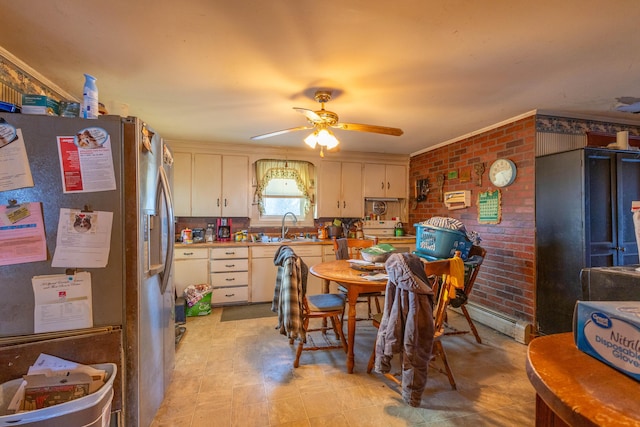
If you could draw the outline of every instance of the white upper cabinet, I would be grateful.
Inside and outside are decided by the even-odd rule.
[[[406,198],[408,193],[407,168],[402,165],[386,165],[382,164],[364,163],[364,197]]]
[[[200,217],[207,216],[248,217],[249,213],[248,197],[249,181],[249,161],[247,156],[242,156],[175,152],[174,157],[174,185],[175,215]]]
[[[222,179],[221,216],[236,217],[249,217],[249,209],[248,196],[250,192],[249,169],[249,160],[247,156],[226,155],[222,157]]]
[[[362,190],[362,163],[348,162],[327,161],[325,160],[320,163],[318,173],[318,187],[316,217],[336,217],[361,218],[364,214],[364,202]]]
[[[193,157],[193,176],[192,199],[191,216],[197,217],[210,216],[218,216],[220,212],[220,196],[222,192],[222,156],[211,154],[195,154]]]
[[[191,216],[191,199],[192,177],[192,158],[190,153],[178,152],[174,152],[173,157],[174,161],[173,166],[173,190],[174,212],[175,216]]]

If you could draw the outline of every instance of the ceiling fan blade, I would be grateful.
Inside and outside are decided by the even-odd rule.
[[[382,126],[371,125],[365,124],[343,123],[338,123],[332,127],[344,130],[359,131],[377,133],[395,136],[399,136],[403,134],[402,129]]]
[[[310,121],[314,123],[322,122],[323,120],[315,111],[303,108],[297,107],[293,107],[293,109],[303,114]]]
[[[271,137],[291,132],[302,130],[314,129],[314,127],[304,126],[299,126],[297,127],[291,128],[260,135],[254,136],[249,139],[253,140],[257,140]]]

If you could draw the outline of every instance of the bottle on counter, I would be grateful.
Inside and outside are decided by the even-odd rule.
[[[325,227],[319,227],[318,230],[318,239],[326,239],[327,237],[327,231]]]

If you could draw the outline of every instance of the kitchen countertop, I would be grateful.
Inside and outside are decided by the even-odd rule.
[[[333,241],[330,239],[317,240],[309,239],[297,239],[292,240],[273,242],[239,242],[225,241],[227,242],[218,241],[206,243],[195,243],[189,244],[179,243],[175,243],[175,248],[185,248],[189,247],[196,248],[209,248],[222,247],[245,246],[262,246],[269,245],[274,246],[279,246],[284,244],[293,246],[298,245],[333,245]],[[406,244],[415,243],[415,236],[411,235],[406,235],[399,237],[389,237],[379,238],[379,243],[383,243],[398,244],[402,243]]]

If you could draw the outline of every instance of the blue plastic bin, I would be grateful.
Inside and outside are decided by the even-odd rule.
[[[418,255],[437,258],[450,258],[454,256],[456,251],[460,251],[462,260],[466,260],[472,245],[472,242],[468,240],[465,234],[461,231],[420,224],[414,224],[416,231],[416,251]]]

